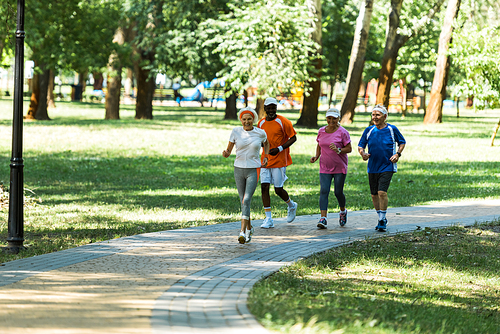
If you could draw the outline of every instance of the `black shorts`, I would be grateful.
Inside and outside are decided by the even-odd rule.
[[[379,190],[380,191],[387,192],[394,172],[385,172],[381,173],[368,173],[369,179],[370,191],[372,195],[377,195]]]

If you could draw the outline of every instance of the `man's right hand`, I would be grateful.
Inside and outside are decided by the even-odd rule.
[[[269,154],[273,156],[275,156],[280,152],[278,148],[273,148],[269,150]]]

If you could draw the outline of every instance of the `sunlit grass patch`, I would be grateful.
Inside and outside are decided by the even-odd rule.
[[[355,242],[306,259],[283,269],[255,285],[250,294],[248,304],[251,311],[267,328],[288,333],[497,333],[500,320],[500,247],[500,220],[486,225],[477,225],[471,228],[455,227],[444,229],[427,229],[420,232]]]

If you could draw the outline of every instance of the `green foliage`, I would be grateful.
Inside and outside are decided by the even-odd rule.
[[[212,80],[223,66],[218,55],[213,53],[213,48],[209,47],[203,45],[207,36],[204,28],[201,24],[207,20],[214,19],[229,12],[227,5],[228,0],[187,0],[185,1],[169,1],[164,4],[163,11],[163,15],[164,19],[162,27],[157,32],[157,56],[159,71],[165,73],[174,78],[181,77],[185,79],[189,77],[198,80]]]
[[[281,0],[270,1],[243,1],[243,7],[228,3],[231,13],[220,16],[218,20],[208,20],[201,26],[211,38],[203,44],[210,48],[215,47],[214,52],[218,53],[225,67],[218,73],[225,81],[229,83],[232,90],[238,92],[251,85],[259,88],[261,93],[269,95],[277,95],[286,90],[308,81],[310,73],[314,73],[311,61],[318,46],[310,37],[313,31],[313,22],[306,5],[294,2],[289,4]]]
[[[322,80],[328,80],[341,81],[346,79],[349,62],[349,58],[354,36],[355,25],[358,9],[353,0],[347,0],[337,1],[329,0],[322,2],[323,29],[322,34],[322,48],[324,57],[323,64],[323,73]]]
[[[102,1],[96,0],[86,1],[71,0],[62,2],[60,1],[26,2],[26,43],[33,53],[32,57],[37,63],[49,68],[70,68],[75,70],[86,69],[93,66],[97,68],[105,66],[112,49],[112,38],[118,22],[118,0]]]
[[[427,21],[422,27],[420,31],[416,34],[412,32],[415,28],[434,5],[435,1],[430,2],[413,0],[411,1],[404,1],[401,18],[401,33],[412,36],[399,51],[398,64],[395,73],[395,78],[406,78],[406,81],[416,86],[422,83],[427,83],[432,82],[435,70],[439,38],[441,27],[442,17],[444,13],[444,6],[441,7],[441,11],[432,19]]]
[[[454,91],[455,95],[465,98],[473,95],[476,100],[487,102],[491,108],[500,105],[500,25],[492,26],[488,25],[481,27],[469,21],[462,28],[455,30],[453,38],[453,45],[450,51],[450,54],[464,75],[462,80],[455,85]],[[484,107],[484,104],[476,104],[478,108]]]

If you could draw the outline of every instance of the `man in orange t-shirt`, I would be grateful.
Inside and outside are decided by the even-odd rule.
[[[274,227],[271,210],[270,193],[270,184],[274,184],[275,193],[287,203],[288,209],[287,222],[290,223],[295,219],[297,207],[297,203],[291,200],[288,194],[283,188],[284,183],[287,179],[286,172],[286,167],[292,163],[289,147],[296,141],[296,133],[291,122],[283,116],[277,115],[277,109],[278,101],[274,98],[267,98],[264,103],[264,109],[267,116],[258,122],[258,127],[262,129],[266,132],[268,141],[270,145],[267,168],[261,168],[260,175],[263,205],[266,213],[266,217],[261,227],[264,228],[270,228]],[[260,159],[264,159],[265,155],[263,153]]]

